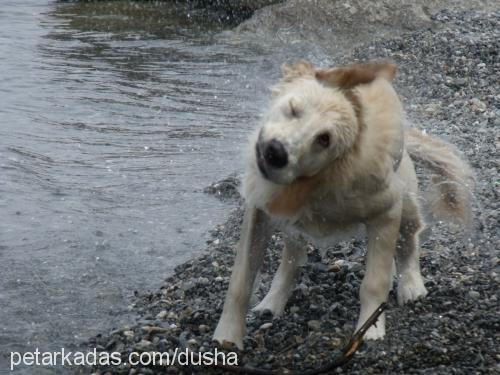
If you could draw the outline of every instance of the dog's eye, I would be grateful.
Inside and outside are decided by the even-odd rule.
[[[287,113],[290,117],[294,118],[298,118],[301,117],[302,113],[302,110],[299,105],[294,99],[290,99],[288,103],[288,109]]]
[[[315,142],[319,145],[324,148],[328,148],[330,144],[330,134],[328,133],[321,133],[321,134],[317,136]]]

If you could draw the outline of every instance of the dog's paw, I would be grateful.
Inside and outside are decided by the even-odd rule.
[[[376,323],[370,327],[364,335],[364,339],[368,340],[372,340],[383,339],[385,335],[385,312],[379,316],[379,317]],[[360,316],[356,330],[357,332],[369,317],[369,315],[365,317]]]
[[[423,279],[420,274],[414,275],[408,274],[401,277],[398,283],[397,293],[397,297],[399,305],[403,305],[408,302],[423,297],[427,296],[427,291],[424,285]]]
[[[252,309],[252,311],[263,314],[264,313],[269,312],[274,316],[272,317],[277,317],[283,314],[286,304],[287,300],[282,298],[277,298],[269,294],[261,301],[261,302]]]
[[[385,324],[377,323],[376,327],[375,325],[371,327],[370,327],[364,336],[365,341],[366,340],[374,340],[383,339],[385,335]]]
[[[215,331],[213,336],[213,340],[218,342],[221,346],[226,347],[230,346],[232,344],[236,345],[241,351],[243,348],[243,338],[245,334],[245,325],[227,321],[222,321],[222,318]]]

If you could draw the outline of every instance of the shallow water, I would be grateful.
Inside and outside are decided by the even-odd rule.
[[[0,372],[5,369],[10,351],[54,350],[74,347],[96,333],[127,321],[134,290],[153,289],[180,263],[202,251],[208,231],[222,221],[230,208],[202,192],[204,187],[239,168],[241,148],[266,98],[269,77],[277,73],[276,64],[249,47],[225,44],[213,37],[226,26],[208,20],[203,14],[179,12],[171,3],[58,3],[40,0],[3,0],[0,9],[0,262]],[[32,368],[23,371],[41,373]]]

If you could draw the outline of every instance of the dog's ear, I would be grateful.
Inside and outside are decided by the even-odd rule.
[[[298,78],[306,76],[314,77],[315,73],[315,69],[312,63],[306,60],[300,60],[295,63],[291,65],[283,64],[281,68],[282,72],[282,78],[280,82],[271,88],[271,95],[274,97],[279,95],[283,91],[286,84],[293,81]]]
[[[336,68],[316,70],[315,76],[317,80],[331,86],[347,90],[361,84],[366,84],[371,82],[378,77],[383,77],[392,82],[396,74],[396,65],[386,62],[369,62],[364,64],[355,64]]]
[[[314,67],[312,63],[306,60],[300,60],[295,63],[291,65],[283,64],[281,68],[282,70],[283,80],[288,82],[294,79],[299,77],[308,75],[313,76],[315,72]]]

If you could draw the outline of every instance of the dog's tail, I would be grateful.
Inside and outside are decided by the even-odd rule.
[[[457,150],[451,145],[440,139],[432,137],[416,129],[409,129],[407,134],[406,147],[410,156],[416,163],[428,169],[432,172],[430,188],[426,197],[427,211],[439,220],[444,220],[470,229],[472,221],[472,206],[474,178],[471,168],[460,156]]]

